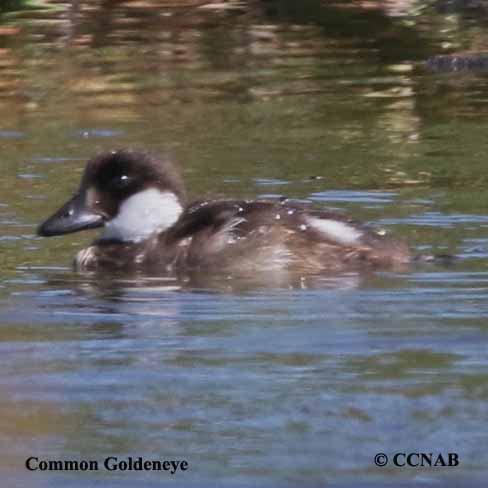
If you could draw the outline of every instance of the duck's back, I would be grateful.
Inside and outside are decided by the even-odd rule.
[[[258,270],[292,269],[316,272],[364,267],[393,267],[407,263],[411,257],[406,245],[388,237],[384,231],[377,231],[358,224],[336,213],[315,210],[311,205],[294,203],[286,201],[277,203],[266,201],[227,200],[223,201],[199,201],[190,205],[173,228],[164,237],[162,247],[169,249],[176,242],[175,267],[188,269],[205,268],[217,270],[249,271]]]

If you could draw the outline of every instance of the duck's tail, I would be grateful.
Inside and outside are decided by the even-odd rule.
[[[436,264],[448,266],[449,265],[453,265],[460,258],[451,254],[429,254],[421,253],[413,256],[412,261],[414,263],[423,263]]]

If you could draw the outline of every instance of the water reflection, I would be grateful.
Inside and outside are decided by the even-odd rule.
[[[111,117],[122,116],[124,112],[114,113],[115,108],[128,104],[141,117],[138,105],[146,109],[157,101],[187,103],[202,97],[236,97],[244,102],[263,97],[320,93],[339,90],[333,76],[344,72],[340,85],[347,84],[349,93],[359,80],[347,78],[359,71],[360,67],[380,57],[392,57],[400,67],[406,60],[407,51],[415,48],[415,57],[422,57],[415,29],[405,28],[401,22],[396,23],[376,9],[344,8],[353,6],[348,2],[326,5],[316,0],[308,0],[297,8],[295,2],[233,2],[202,5],[200,9],[183,1],[165,8],[165,2],[140,3],[113,1],[72,2],[70,7],[62,6],[59,10],[45,9],[30,11],[26,22],[23,14],[15,12],[8,17],[22,27],[16,32],[10,32],[7,38],[2,80],[12,79],[12,84],[6,87],[11,94],[26,98],[24,105],[27,109],[38,108],[45,96],[39,97],[36,92],[49,96],[60,82],[64,87],[63,102],[71,108],[110,109]],[[372,70],[371,75],[388,91],[393,84],[390,96],[398,97],[408,79],[400,75],[386,77]],[[34,41],[38,52],[35,60],[28,54],[26,59],[19,58],[10,46],[10,37],[25,41]],[[374,23],[378,31],[396,42],[384,42],[382,38],[362,37],[369,22]],[[56,62],[64,68],[49,76],[46,70]],[[393,55],[389,52],[395,43],[402,43],[402,51]],[[61,48],[69,50],[70,56],[55,52]],[[19,71],[26,72],[21,83],[16,75]],[[321,61],[318,55],[325,52],[329,54]],[[143,80],[137,73],[147,72]],[[45,72],[43,77],[36,76],[40,71]],[[329,88],[322,82],[328,78]],[[38,57],[39,52],[51,55]],[[343,68],[336,62],[340,58]]]
[[[442,484],[453,472],[375,470],[370,457],[379,451],[457,451],[463,463],[456,472],[465,487],[473,475],[483,476],[488,458],[481,450],[487,418],[486,333],[488,269],[486,143],[487,82],[482,71],[428,72],[425,62],[429,57],[484,50],[485,10],[480,2],[341,1],[261,1],[243,2],[52,0],[0,3],[0,89],[2,169],[0,176],[0,428],[7,479],[19,485],[25,458],[35,452],[54,458],[102,457],[108,454],[188,458],[192,467],[183,483],[238,483],[246,485],[356,484],[358,479],[373,486],[406,480]],[[359,220],[385,225],[419,252],[452,252],[461,257],[453,267],[439,265],[414,267],[407,272],[312,277],[188,278],[97,276],[73,274],[69,265],[74,254],[94,237],[81,235],[41,242],[33,233],[38,222],[76,187],[86,159],[104,148],[139,146],[159,153],[172,149],[182,161],[191,196],[294,198],[346,211]],[[57,475],[24,479],[22,485],[93,485],[95,478]],[[128,485],[157,485],[157,479],[119,479]]]
[[[149,438],[152,451],[189,457],[196,466],[191,480],[233,474],[235,480],[257,476],[278,481],[297,479],[292,468],[273,472],[250,473],[264,454],[278,464],[295,459],[309,480],[326,480],[323,470],[315,470],[309,457],[337,455],[325,438],[345,446],[360,441],[362,446],[353,458],[327,466],[328,477],[344,479],[361,464],[367,477],[368,451],[399,443],[410,448],[441,444],[467,457],[475,453],[472,443],[459,443],[457,435],[466,430],[477,439],[476,426],[487,413],[480,401],[486,394],[486,378],[476,365],[487,360],[485,349],[479,338],[485,331],[487,273],[460,273],[455,271],[372,277],[361,289],[260,292],[238,295],[162,291],[160,285],[139,287],[127,282],[115,297],[84,283],[62,281],[66,274],[60,272],[57,284],[51,282],[41,294],[23,295],[35,309],[38,322],[26,328],[26,318],[34,316],[25,301],[2,327],[2,352],[7,359],[1,386],[13,403],[3,404],[10,412],[33,412],[39,403],[62,420],[54,428],[49,425],[50,413],[43,422],[45,432],[34,431],[44,453],[55,456],[60,454],[52,443],[47,448],[46,437],[62,440],[62,452],[96,456],[111,453],[146,452]],[[2,429],[5,436],[17,439],[20,457],[26,443],[17,429]],[[277,445],[275,436],[301,444],[296,449]],[[450,294],[445,293],[446,282],[453,286]],[[221,446],[209,454],[208,445]],[[221,466],[215,472],[206,466]]]

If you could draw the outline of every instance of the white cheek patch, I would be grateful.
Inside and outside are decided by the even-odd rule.
[[[154,188],[151,188],[137,193],[129,197],[120,205],[118,214],[111,220],[106,223],[100,239],[113,239],[134,242],[138,242],[147,238],[154,233],[164,231],[177,221],[182,212],[182,208],[175,194],[171,192],[162,192]]]
[[[362,232],[347,223],[331,219],[323,219],[315,217],[307,217],[307,222],[309,225],[329,239],[344,245],[355,245],[359,244],[359,240],[362,236]]]

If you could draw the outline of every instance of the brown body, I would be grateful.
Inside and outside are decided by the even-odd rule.
[[[385,231],[375,231],[337,214],[316,210],[310,205],[288,202],[230,200],[218,201],[197,201],[187,206],[184,186],[178,166],[170,159],[160,159],[148,153],[126,150],[120,150],[100,154],[88,162],[79,189],[72,198],[39,227],[38,234],[44,236],[61,235],[89,228],[102,228],[102,236],[89,247],[79,252],[74,260],[77,270],[102,271],[140,271],[148,273],[222,272],[236,274],[263,273],[286,270],[310,273],[366,268],[400,268],[412,259],[407,246],[385,235]]]
[[[410,253],[406,245],[387,236],[384,231],[377,231],[358,224],[339,215],[324,211],[313,210],[310,205],[302,205],[264,201],[215,201],[211,202],[197,202],[189,206],[175,225],[163,233],[153,235],[148,239],[138,243],[98,241],[77,255],[75,265],[78,270],[125,270],[151,272],[189,272],[197,270],[230,273],[248,273],[272,271],[282,269],[309,273],[364,268],[400,268],[410,261]],[[362,236],[356,244],[346,245],[326,236],[308,223],[309,216],[325,219],[340,220],[361,232]]]

